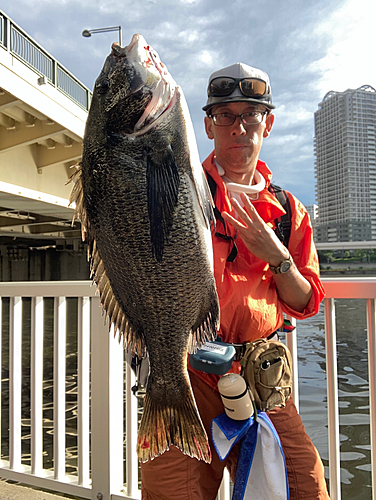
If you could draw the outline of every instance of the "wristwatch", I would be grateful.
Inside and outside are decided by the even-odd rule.
[[[269,265],[269,267],[270,271],[274,274],[282,274],[288,272],[291,267],[293,263],[291,255],[289,255],[289,258],[285,260],[284,260],[277,266],[273,266]]]

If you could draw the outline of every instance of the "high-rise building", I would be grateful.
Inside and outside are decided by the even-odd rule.
[[[354,90],[350,89],[343,92],[328,92],[315,113],[315,154],[316,198],[318,205],[318,217],[316,221],[315,236],[316,242],[341,241],[367,241],[376,238],[376,91],[373,87],[366,85]]]
[[[316,204],[310,204],[305,206],[310,217],[312,224],[315,222],[318,217],[318,205]]]

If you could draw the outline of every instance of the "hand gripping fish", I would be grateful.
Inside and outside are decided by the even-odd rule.
[[[207,437],[197,410],[191,390],[187,370],[187,354],[206,341],[215,339],[219,321],[219,307],[213,272],[211,226],[214,222],[211,195],[199,160],[193,128],[185,98],[159,57],[141,35],[135,34],[129,46],[122,48],[115,43],[96,82],[84,136],[82,161],[73,177],[74,185],[70,201],[76,204],[76,216],[81,219],[84,235],[87,240],[92,277],[99,291],[102,305],[110,324],[123,340],[125,347],[141,357],[148,353],[150,364],[150,372],[138,438],[137,451],[142,462],[152,459],[174,445],[190,456],[210,462],[211,458]]]

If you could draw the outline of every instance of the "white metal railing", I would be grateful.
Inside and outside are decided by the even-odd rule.
[[[124,400],[124,356],[123,349],[104,326],[99,301],[94,288],[86,281],[69,282],[46,282],[0,283],[0,297],[10,297],[9,332],[9,459],[0,462],[0,476],[34,486],[89,499],[115,500],[140,498],[138,475],[138,462],[135,451],[135,442],[137,434],[137,400],[131,394],[133,375],[129,367],[125,367],[125,405]],[[376,396],[375,392],[376,360],[375,306],[376,298],[376,278],[322,279],[326,290],[325,312],[326,349],[330,491],[331,500],[340,500],[340,447],[334,298],[367,298],[368,349],[370,392],[371,452],[373,500],[376,500],[375,484],[376,442]],[[68,297],[78,297],[78,401],[77,414],[78,444],[77,475],[66,474],[65,386],[66,374],[66,309]],[[48,297],[54,297],[54,352],[53,401],[54,408],[53,429],[53,470],[43,469],[43,361],[44,299]],[[26,466],[22,464],[21,450],[22,332],[22,297],[31,297],[31,464]],[[287,334],[286,341],[292,351],[295,368],[294,397],[298,404],[296,332]],[[228,500],[230,496],[229,480],[226,474],[219,495],[219,500]],[[125,423],[125,469],[123,463],[124,419]]]
[[[88,111],[90,105],[92,92],[85,86],[66,69],[53,57],[16,24],[10,19],[0,10],[0,46],[5,49],[39,74],[45,76],[49,83],[53,85],[76,103]]]
[[[372,499],[376,500],[376,393],[375,382],[376,342],[375,315],[376,293],[376,278],[350,278],[346,279],[340,278],[322,279],[326,290],[325,307],[325,328],[327,387],[328,415],[329,468],[330,500],[341,500],[340,469],[339,409],[338,400],[337,359],[334,299],[348,298],[367,299],[367,330],[369,389],[371,449],[372,491]]]
[[[135,441],[137,434],[137,400],[133,397],[125,397],[126,411],[123,415],[124,369],[124,355],[122,346],[110,335],[102,317],[99,299],[95,294],[95,288],[87,281],[69,282],[42,282],[0,283],[0,297],[10,297],[9,316],[9,460],[2,460],[0,466],[0,477],[15,480],[34,486],[89,499],[135,499],[140,497],[138,486],[138,462],[135,452]],[[78,297],[78,405],[77,409],[78,447],[77,476],[66,475],[65,383],[66,375],[66,302],[67,297]],[[54,303],[53,447],[53,470],[43,469],[42,461],[43,447],[43,417],[42,413],[43,399],[43,298],[54,297]],[[22,324],[22,297],[31,297],[31,466],[22,465],[21,456]],[[131,388],[134,383],[132,371],[126,366],[125,375],[127,394],[131,394]],[[125,478],[123,470],[123,416],[126,422],[126,457]]]

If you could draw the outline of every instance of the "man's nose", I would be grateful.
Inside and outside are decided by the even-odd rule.
[[[232,132],[231,130],[232,135],[242,135],[246,134],[246,130],[243,122],[240,115],[238,115],[235,120],[234,124],[233,125]]]

